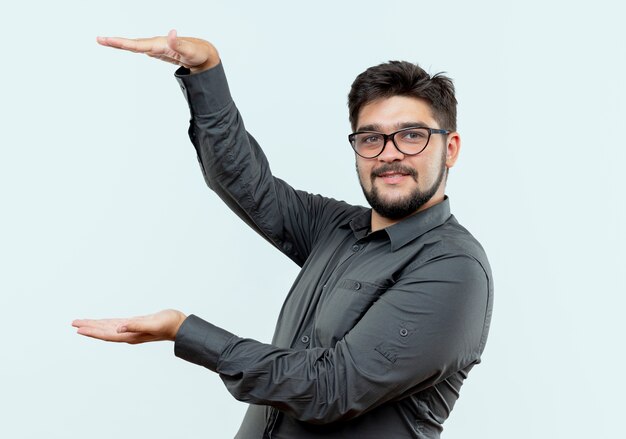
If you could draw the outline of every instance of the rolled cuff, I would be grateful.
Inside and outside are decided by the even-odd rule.
[[[232,99],[223,67],[221,63],[212,68],[196,74],[190,74],[189,69],[182,67],[175,72],[176,79],[188,103],[192,116],[209,115],[217,112],[231,103]]]
[[[235,335],[204,320],[192,314],[187,317],[179,329],[175,339],[174,350],[175,355],[182,359],[205,367],[215,372],[217,368],[217,364],[221,354],[230,341]]]

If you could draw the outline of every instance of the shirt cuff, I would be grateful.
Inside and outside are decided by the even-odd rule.
[[[217,368],[217,364],[221,354],[230,341],[235,335],[204,320],[192,314],[187,317],[181,325],[175,338],[174,352],[176,356],[187,361],[203,366],[215,372]]]
[[[201,115],[209,115],[217,112],[232,102],[232,99],[222,63],[221,62],[214,67],[199,73],[191,74],[189,69],[182,67],[175,72],[176,79],[189,105],[192,116]]]

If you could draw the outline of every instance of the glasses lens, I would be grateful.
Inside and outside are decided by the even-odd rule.
[[[396,133],[394,139],[398,147],[403,153],[411,155],[420,153],[427,145],[429,138],[429,133],[428,129],[422,128],[412,128],[410,129],[401,131]]]
[[[384,139],[382,135],[377,133],[369,133],[365,132],[352,135],[352,143],[355,150],[358,154],[364,157],[373,157],[379,154],[384,145]]]

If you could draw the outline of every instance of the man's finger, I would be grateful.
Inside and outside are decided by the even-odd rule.
[[[79,328],[80,327],[94,327],[103,329],[106,328],[115,328],[126,322],[129,319],[121,319],[77,319],[72,322],[72,326]]]
[[[110,330],[106,331],[98,328],[87,327],[83,327],[78,329],[77,333],[81,335],[100,340],[110,342],[137,344],[158,340],[158,338],[150,334],[132,332],[119,334],[114,331],[116,330]]]
[[[167,48],[165,38],[159,37],[140,39],[131,39],[116,37],[101,37],[97,37],[97,41],[100,45],[138,53],[163,53]]]
[[[116,328],[116,332],[119,334],[125,333],[129,333],[146,332],[141,328],[137,327],[139,326],[130,322],[127,322],[127,323],[120,325]]]
[[[87,321],[88,320],[82,319],[76,319],[74,320],[73,320],[71,325],[74,327],[78,327],[85,326]]]
[[[167,44],[168,48],[180,55],[181,58],[192,60],[198,56],[198,45],[189,41],[184,38],[178,38],[176,30],[173,29],[168,33],[167,38]]]
[[[156,331],[159,329],[159,325],[149,316],[139,317],[128,320],[119,324],[116,329],[116,332],[120,334],[127,333],[151,333]]]
[[[114,330],[110,329],[106,329],[95,327],[85,326],[78,328],[77,333],[81,335],[102,340],[107,341],[111,341],[120,342],[127,341],[128,337],[123,334],[117,334]]]
[[[179,43],[177,36],[177,32],[174,28],[168,32],[167,39],[167,44],[172,50],[177,51],[177,47]]]

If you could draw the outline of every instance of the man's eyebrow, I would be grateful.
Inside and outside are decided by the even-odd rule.
[[[394,130],[398,130],[406,128],[415,127],[428,127],[428,124],[422,121],[411,121],[409,122],[399,122],[394,124],[391,129]],[[367,125],[361,126],[357,128],[357,131],[369,131],[382,132],[384,131],[382,125],[378,124],[369,124]]]

